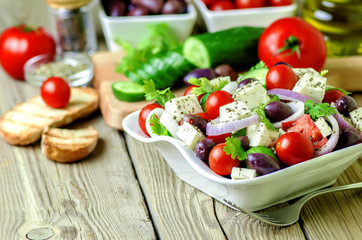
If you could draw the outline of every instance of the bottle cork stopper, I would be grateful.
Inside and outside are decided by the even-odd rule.
[[[86,5],[90,3],[93,0],[47,0],[48,4],[50,7],[58,9],[59,8],[64,8],[70,10],[76,9]]]

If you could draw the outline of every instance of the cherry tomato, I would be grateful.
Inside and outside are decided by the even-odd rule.
[[[266,7],[268,4],[268,0],[235,0],[235,2],[236,8],[240,9],[245,8],[251,8]]]
[[[314,154],[314,149],[312,141],[308,137],[301,133],[297,132],[289,132],[282,135],[278,140],[275,147],[277,155],[280,160],[287,165],[292,165],[308,160],[312,158]]]
[[[235,6],[233,2],[228,0],[217,0],[211,4],[209,9],[212,11],[219,11],[235,9]]]
[[[210,94],[206,101],[205,105],[206,111],[211,118],[212,119],[214,119],[218,117],[219,115],[219,108],[224,105],[225,105],[234,101],[231,94],[227,92],[222,90],[218,90]]]
[[[146,128],[146,120],[148,115],[153,109],[158,108],[164,108],[164,107],[157,103],[152,103],[143,107],[140,112],[138,119],[138,122],[141,129],[147,136],[150,136]]]
[[[212,120],[211,119],[209,115],[205,112],[200,112],[202,113],[196,113],[195,115],[199,116],[208,121]]]
[[[270,5],[273,6],[285,6],[290,5],[294,2],[291,0],[270,0]]]
[[[316,142],[323,139],[323,136],[319,129],[311,118],[309,114],[304,114],[299,118],[295,121],[288,122],[282,123],[283,130],[288,132],[292,131],[294,132],[298,132],[302,133],[312,140],[314,142]]]
[[[198,87],[194,85],[190,85],[185,91],[183,95],[184,95],[184,96],[193,94],[192,91],[192,89],[196,87],[196,88]],[[197,99],[200,101],[204,94],[197,96]]]
[[[341,97],[346,95],[342,92],[336,89],[330,89],[332,90],[327,90],[325,93],[324,97],[322,101],[323,103],[327,103],[331,104],[332,102],[336,103],[336,101]]]
[[[315,69],[317,72],[321,71],[325,63],[327,54],[326,45],[322,33],[302,19],[298,17],[285,17],[277,20],[270,25],[265,29],[260,37],[258,45],[258,53],[259,59],[263,61],[268,67],[272,67],[276,63],[281,61],[289,64],[296,68],[306,68],[310,67]]]
[[[226,133],[224,134],[211,136],[207,136],[207,139],[211,139],[212,140],[216,143],[225,143],[227,137],[230,137],[231,135],[230,133]]]
[[[231,158],[231,155],[227,155],[224,151],[225,143],[220,143],[215,146],[214,146],[210,152],[209,157],[209,165],[211,170],[218,174],[223,176],[228,175],[230,175],[233,167],[237,167],[239,165],[240,161],[236,159]]]
[[[272,67],[271,67],[266,76],[266,86],[268,90],[275,88],[280,88],[292,90],[294,86],[297,82],[298,81],[298,77],[294,71],[293,72],[292,68],[284,64],[279,64]]]
[[[205,5],[209,6],[216,1],[218,0],[201,0],[203,1]]]
[[[54,57],[56,52],[56,46],[55,41],[52,36],[40,27],[33,29],[23,24],[19,26],[10,27],[3,31],[0,37],[0,62],[5,72],[11,76],[12,78],[20,80],[24,79],[24,73],[23,68],[25,63],[31,58],[38,55],[43,54],[49,54],[49,58],[51,61]]]
[[[63,108],[68,104],[70,97],[70,93],[71,93],[69,85],[67,81],[62,78],[58,77],[51,77],[44,81],[41,87],[41,96],[44,102],[49,106],[55,108]]]

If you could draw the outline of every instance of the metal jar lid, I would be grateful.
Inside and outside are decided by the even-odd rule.
[[[90,3],[93,0],[47,0],[49,6],[56,9],[63,8],[70,10],[76,9],[86,5]]]

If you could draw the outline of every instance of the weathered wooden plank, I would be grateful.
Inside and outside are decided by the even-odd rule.
[[[119,132],[105,125],[99,111],[86,119],[80,120],[68,127],[73,128],[79,128],[93,125],[99,132],[100,139],[94,152],[84,160],[73,164],[62,164],[48,160],[41,152],[39,142],[29,146],[23,147],[12,146],[0,139],[0,222],[0,239],[24,239],[27,234],[34,235],[39,234],[43,236],[51,233],[53,239],[156,239],[155,232],[144,201],[142,193],[132,167],[125,145],[124,139],[120,137]],[[0,116],[16,104],[34,95],[39,93],[39,89],[33,87],[23,82],[11,80],[1,70],[0,75],[0,84],[4,87],[0,88]]]

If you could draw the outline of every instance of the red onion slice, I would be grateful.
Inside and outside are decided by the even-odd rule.
[[[206,126],[206,134],[210,136],[220,135],[223,134],[228,133],[239,130],[246,127],[256,124],[260,121],[258,115],[254,115],[247,118],[242,119],[228,122],[223,122],[213,123],[209,122]]]
[[[339,125],[337,121],[333,116],[329,115],[330,116],[325,116],[324,118],[331,123],[332,127],[332,133],[327,143],[320,148],[320,149],[316,151],[316,155],[318,156],[326,154],[332,152],[333,150],[336,146],[338,142],[339,138]]]
[[[362,133],[351,125],[348,121],[344,119],[344,118],[341,114],[337,112],[337,113],[333,115],[334,117],[337,121],[339,125],[340,129],[344,130],[347,129],[348,129],[356,133],[360,136],[360,141],[362,141]]]
[[[296,100],[304,102],[309,99],[314,101],[315,102],[320,103],[320,102],[310,97],[300,93],[292,91],[287,89],[276,88],[268,91],[267,93],[272,95],[276,95],[282,100],[296,101]]]
[[[295,101],[297,102],[289,102],[288,105],[292,108],[294,112],[292,115],[285,119],[281,121],[273,123],[273,126],[276,128],[280,128],[282,127],[282,123],[291,121],[295,121],[296,120],[304,114],[304,103],[300,101]]]

